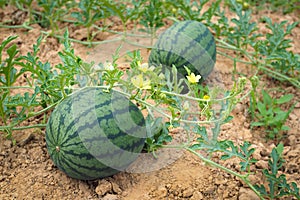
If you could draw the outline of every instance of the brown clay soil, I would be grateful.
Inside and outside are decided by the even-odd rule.
[[[198,158],[187,152],[183,152],[181,156],[170,164],[160,169],[144,173],[134,173],[122,172],[111,177],[93,181],[81,181],[70,178],[54,166],[47,152],[45,144],[45,130],[26,130],[13,132],[17,143],[13,146],[11,141],[4,139],[0,134],[0,199],[6,200],[11,199],[80,199],[127,200],[191,199],[195,200],[208,199],[253,200],[258,199],[252,191],[240,180],[220,170],[206,165]],[[275,146],[274,141],[264,139],[265,134],[264,129],[250,130],[248,111],[249,100],[246,99],[236,107],[233,113],[234,118],[232,122],[223,126],[220,138],[233,140],[237,144],[247,141],[251,142],[256,149],[254,157],[259,160],[252,168],[255,173],[249,177],[253,184],[265,181],[262,177],[262,169],[267,168],[267,162],[271,149]],[[286,174],[288,181],[294,181],[300,186],[300,104],[298,103],[286,122],[292,128],[286,134],[283,141],[285,146],[284,157],[286,161],[281,172]],[[32,50],[32,46],[43,29],[36,24],[33,30],[0,28],[0,41],[11,35],[19,35],[16,43],[23,55]],[[108,59],[118,46],[117,43],[89,48],[74,42],[73,46],[77,55],[87,60],[92,59],[90,55],[96,52],[97,56],[101,61]],[[52,65],[60,62],[57,53],[63,49],[62,45],[56,38],[48,37],[41,47],[40,57],[44,61],[49,60]],[[214,73],[219,74],[224,85],[230,87],[233,62],[218,55]],[[288,85],[281,84],[262,75],[263,85],[269,88],[282,87],[285,93],[292,93],[299,99],[300,91]],[[300,19],[297,14],[282,15],[278,13],[263,12],[258,15],[254,14],[252,19],[256,20],[262,15],[267,15],[276,21],[287,20],[291,23]],[[0,15],[3,21],[11,19],[20,20],[22,24],[22,16],[13,16],[18,12],[13,8],[8,7],[4,10],[0,10]],[[300,26],[298,25],[291,36],[294,41],[293,51],[300,54]],[[233,170],[239,170],[239,160],[233,159],[225,161],[218,160],[218,156],[212,159]],[[70,37],[84,40],[85,30],[74,26],[69,26]],[[104,40],[114,38],[111,34],[102,33],[96,36],[96,40]],[[238,71],[250,74],[251,70],[244,66],[237,66]],[[265,24],[260,24],[260,29],[262,33],[266,32]],[[142,48],[143,57],[147,60],[148,52]],[[28,124],[33,123],[40,119],[31,119]],[[140,43],[147,44],[148,41],[139,40]],[[281,96],[283,92],[277,92],[276,96]],[[114,27],[118,31],[118,26]],[[126,49],[134,48],[130,46]]]

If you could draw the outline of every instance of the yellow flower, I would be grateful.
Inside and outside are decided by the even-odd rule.
[[[160,93],[159,96],[161,99],[165,99],[166,98],[166,94],[162,93]]]
[[[250,7],[249,3],[245,2],[243,2],[243,9],[248,9]]]
[[[146,63],[140,64],[140,62],[138,62],[138,67],[139,65],[138,69],[144,73],[146,73],[148,71],[153,71],[155,67],[153,66],[149,67],[148,63]]]
[[[193,84],[194,83],[200,82],[198,81],[202,78],[201,77],[200,75],[197,75],[196,77],[194,73],[189,74],[191,75],[186,76],[189,82]]]
[[[131,83],[136,87],[140,89],[151,89],[150,82],[151,84],[150,80],[146,80],[144,79],[142,74],[138,74],[140,75],[137,75],[131,78]]]
[[[203,99],[208,100],[210,99],[210,96],[209,95],[205,95],[204,94]]]

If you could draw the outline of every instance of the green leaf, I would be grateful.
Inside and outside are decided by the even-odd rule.
[[[289,131],[290,129],[291,128],[285,125],[284,124],[281,128],[281,130],[285,131]]]
[[[265,123],[263,122],[253,122],[252,121],[251,126],[265,126]]]
[[[280,146],[279,148],[279,152],[278,153],[276,148],[274,148],[272,149],[271,156],[271,160],[269,160],[269,165],[271,169],[272,175],[277,175],[278,171],[281,167],[283,163],[282,159],[281,158],[281,154],[279,154],[281,150]]]
[[[158,144],[162,144],[166,143],[171,142],[173,138],[171,138],[173,137],[167,134],[163,134],[159,136],[157,142]]]
[[[277,105],[278,104],[281,104],[286,103],[292,100],[294,96],[293,94],[288,94],[286,95],[285,95],[281,97],[275,101]]]
[[[72,17],[78,20],[79,21],[75,23],[79,24],[83,24],[84,22],[84,21],[80,12],[72,12],[71,14],[71,18]]]
[[[2,52],[5,47],[12,41],[18,37],[19,36],[9,36],[8,38],[3,41],[2,42],[0,46],[0,63],[2,63],[1,56],[2,58]]]
[[[205,142],[209,143],[210,139],[208,137],[207,130],[206,132],[206,127],[203,126],[199,127],[201,126],[197,126],[193,129],[193,133],[194,131],[195,133],[200,135],[201,136],[201,140],[202,138]]]
[[[258,184],[254,185],[255,189],[259,191],[260,193],[261,194],[265,196],[268,195],[268,194],[265,187],[263,186],[265,185],[256,185]]]
[[[257,107],[260,113],[263,117],[267,115],[266,105],[260,102],[257,102]]]
[[[12,46],[7,49],[7,54],[8,52],[9,57],[13,57],[18,53],[16,44],[13,44]]]
[[[190,148],[193,150],[197,150],[201,149],[202,145],[200,144],[194,144],[189,147]]]
[[[146,122],[151,123],[147,121],[152,121],[152,124],[150,124],[150,132],[146,135],[149,137],[151,137],[157,134],[162,130],[163,126],[163,124],[162,117],[160,117],[156,118],[153,122],[151,118],[150,120],[149,114],[146,119]]]
[[[263,169],[263,174],[266,178],[264,179],[267,180],[269,188],[267,189],[262,185],[257,185],[253,186],[261,193],[261,195],[267,199],[279,199],[279,197],[286,197],[291,198],[292,196],[297,198],[295,199],[300,199],[299,190],[298,186],[293,181],[291,184],[287,182],[285,174],[280,174],[278,177],[278,172],[281,167],[283,166],[284,160],[282,159],[282,155],[284,150],[284,146],[281,142],[278,146],[272,149],[271,157],[269,158],[269,162],[268,162],[270,169]]]
[[[276,150],[279,156],[281,156],[283,152],[284,148],[284,145],[281,143],[276,146],[278,147],[275,147]]]
[[[233,118],[233,116],[228,116],[223,122],[223,124],[230,122]]]
[[[274,117],[269,120],[268,119],[268,124],[272,126],[275,126],[284,123],[285,114],[287,114],[283,111],[280,112],[275,115],[275,117]]]
[[[269,106],[273,105],[272,104],[272,99],[270,95],[264,90],[262,90],[263,99],[265,107],[266,106],[268,105]]]

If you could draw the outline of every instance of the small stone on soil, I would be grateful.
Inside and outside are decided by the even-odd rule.
[[[106,180],[100,180],[98,183],[98,185],[95,190],[95,191],[99,196],[103,196],[108,193],[111,192],[112,188],[112,186],[110,182]]]
[[[116,195],[110,194],[105,195],[102,199],[103,200],[119,200],[118,196]]]
[[[119,184],[118,186],[115,182],[111,182],[112,186],[112,188],[113,192],[117,194],[121,194],[122,192],[122,191],[119,186]]]
[[[244,188],[241,188],[239,191],[239,198],[237,199],[242,200],[260,200],[260,198],[255,194],[253,190],[246,188],[248,189]]]
[[[198,191],[194,192],[192,198],[191,196],[190,200],[200,200],[204,199],[204,197],[202,193]]]
[[[256,165],[258,169],[267,169],[268,167],[268,162],[263,160],[258,160],[260,161],[256,162]]]
[[[193,190],[192,188],[188,188],[188,189],[183,191],[183,195],[181,195],[185,198],[191,197],[192,196],[194,191]]]

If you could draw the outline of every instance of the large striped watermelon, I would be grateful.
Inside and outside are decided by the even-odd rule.
[[[137,158],[143,147],[146,136],[146,131],[144,118],[138,107],[125,97],[116,91],[104,92],[102,89],[89,87],[74,93],[59,104],[52,113],[47,124],[46,131],[46,143],[49,154],[55,165],[69,176],[77,179],[86,180],[90,180],[110,176],[125,169]]]
[[[176,23],[173,25],[160,35],[156,43],[151,51],[148,61],[150,65],[159,66],[160,64],[165,68],[171,68],[174,64],[177,69],[179,74],[184,78],[187,74],[186,70],[184,66],[188,67],[191,71],[197,75],[200,74],[204,80],[210,74],[213,69],[214,65],[216,61],[216,46],[215,41],[213,36],[207,27],[203,24],[199,22],[190,20]]]

